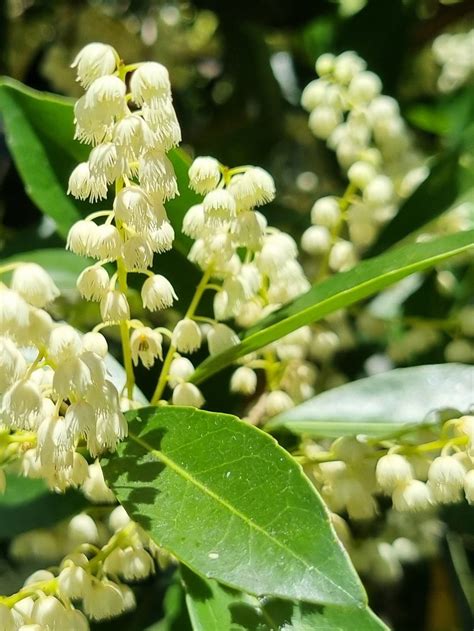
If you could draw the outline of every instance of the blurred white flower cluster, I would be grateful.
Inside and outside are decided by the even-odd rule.
[[[14,595],[0,598],[0,628],[4,631],[29,630],[69,630],[86,631],[90,628],[88,620],[99,621],[120,615],[136,607],[134,592],[126,583],[141,581],[154,573],[156,563],[166,563],[166,559],[160,550],[136,523],[132,522],[121,506],[108,512],[106,519],[98,520],[86,513],[79,513],[65,523],[61,523],[52,530],[31,531],[17,537],[12,541],[10,555],[18,562],[34,560],[58,564],[52,570],[37,570],[26,579],[22,588]]]
[[[343,198],[326,197],[316,200],[311,213],[312,226],[303,234],[302,249],[320,259],[323,275],[327,267],[334,272],[347,270],[357,262],[358,253],[373,242],[381,226],[396,214],[401,199],[406,198],[427,175],[422,158],[415,149],[408,129],[401,115],[396,100],[382,94],[382,85],[378,76],[367,69],[365,61],[353,52],[347,51],[338,56],[327,53],[318,58],[315,69],[320,76],[305,87],[301,99],[302,106],[309,112],[309,127],[316,137],[327,142],[328,147],[335,152],[340,165],[347,175],[349,186]],[[343,235],[347,223],[347,234]]]
[[[466,84],[474,78],[474,29],[467,32],[457,33],[445,33],[437,37],[434,41],[432,47],[434,57],[441,69],[437,84],[440,91],[446,93],[451,92]]]

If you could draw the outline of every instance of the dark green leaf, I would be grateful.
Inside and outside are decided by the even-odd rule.
[[[102,461],[106,478],[126,510],[157,542],[198,573],[253,594],[266,594],[313,602],[356,606],[364,604],[365,596],[358,578],[331,527],[327,513],[319,496],[294,460],[270,436],[232,416],[172,406],[164,408],[145,408],[129,413],[130,439],[118,447],[117,453]]]
[[[456,200],[460,191],[458,182],[460,149],[452,149],[443,154],[433,162],[428,176],[405,202],[401,206],[398,212],[390,222],[386,224],[379,234],[377,240],[371,247],[366,256],[375,256],[386,250],[440,215],[446,211]]]
[[[346,628],[355,631],[384,631],[388,628],[368,609],[341,607],[328,605],[324,606],[286,601],[265,599],[259,600],[254,597],[225,587],[213,580],[206,580],[191,572],[188,568],[182,567],[182,574],[186,592],[186,600],[194,631],[274,631],[280,629],[287,631],[308,631],[312,629],[320,629],[326,631],[341,631]]]
[[[7,480],[7,488],[5,494],[0,497],[0,539],[8,539],[32,529],[48,527],[84,508],[88,504],[83,495],[74,491],[69,491],[64,494],[56,494],[49,491],[43,481],[8,475]]]
[[[467,231],[436,239],[430,242],[408,245],[360,263],[350,271],[338,274],[314,286],[307,292],[263,320],[257,325],[245,331],[239,344],[217,355],[210,357],[198,366],[192,377],[193,383],[200,383],[237,359],[266,345],[305,325],[312,323],[339,309],[343,308],[371,295],[411,274],[434,266],[450,257],[467,251],[474,243],[474,231]]]
[[[270,431],[284,429],[297,434],[303,433],[318,436],[337,437],[343,435],[367,434],[372,435],[386,435],[426,423],[435,422],[441,413],[466,413],[474,407],[474,367],[460,364],[440,364],[397,369],[343,385],[320,394],[271,420],[266,427]]]

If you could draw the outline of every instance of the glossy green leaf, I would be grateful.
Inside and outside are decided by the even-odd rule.
[[[440,364],[396,369],[346,384],[322,393],[271,420],[266,427],[270,432],[284,429],[294,433],[325,437],[362,434],[379,436],[434,422],[452,413],[466,413],[474,408],[474,367],[461,364]]]
[[[0,264],[5,265],[16,262],[34,262],[42,266],[51,276],[62,293],[75,290],[77,277],[86,266],[93,262],[89,260],[78,256],[62,248],[44,248],[46,249],[34,250],[20,253],[5,259],[2,259]]]
[[[338,274],[314,286],[307,292],[269,316],[253,327],[244,332],[240,343],[221,353],[207,359],[198,366],[192,377],[193,383],[200,383],[237,359],[266,345],[305,325],[312,323],[339,309],[349,306],[371,295],[411,274],[432,267],[452,256],[468,251],[474,244],[474,231],[468,231],[436,239],[430,242],[411,244],[360,263],[350,271]]]
[[[43,481],[12,475],[7,475],[7,486],[5,494],[0,496],[0,539],[8,539],[30,530],[50,526],[82,509],[87,505],[87,501],[82,494],[71,490],[64,494],[51,493]]]
[[[207,580],[196,575],[187,568],[182,567],[182,576],[186,591],[186,601],[194,631],[273,631],[277,629],[285,629],[285,631],[308,631],[312,629],[320,629],[326,631],[340,631],[347,629],[354,631],[384,631],[388,629],[368,608],[341,607],[328,605],[324,606],[271,599],[258,599],[254,597],[223,586],[214,580]]]
[[[159,545],[167,549],[196,572],[249,593],[273,595],[323,604],[364,605],[365,594],[357,576],[331,527],[323,502],[298,465],[270,436],[232,416],[173,406],[164,408],[146,408],[128,413],[130,424],[130,438],[118,447],[117,453],[103,460],[105,477],[131,517],[139,523]]]

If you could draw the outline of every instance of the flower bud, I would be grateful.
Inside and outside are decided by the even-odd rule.
[[[316,225],[324,226],[330,229],[334,228],[340,220],[341,215],[341,211],[339,203],[335,197],[327,196],[316,200],[311,210],[311,222]]]
[[[265,402],[265,411],[268,416],[271,417],[275,416],[293,407],[294,407],[294,403],[289,395],[281,390],[275,390],[270,392],[266,395]]]
[[[104,322],[118,322],[130,319],[130,308],[125,294],[118,290],[110,290],[102,297],[100,304],[100,309],[101,317]]]
[[[230,383],[230,387],[231,391],[245,395],[251,395],[255,393],[257,384],[257,375],[251,368],[244,366],[240,366],[232,375]]]
[[[395,453],[382,456],[377,463],[376,470],[376,475],[377,483],[383,491],[390,494],[398,485],[402,485],[413,479],[413,473],[411,465],[405,457]]]
[[[315,225],[309,227],[303,234],[301,240],[301,246],[304,251],[313,256],[318,256],[326,254],[330,250],[332,238],[329,230],[323,226]]]
[[[199,408],[203,405],[204,399],[199,389],[194,384],[188,383],[182,383],[177,385],[173,391],[172,399],[173,405],[188,406]]]
[[[169,371],[168,380],[170,387],[173,388],[180,383],[187,381],[191,376],[194,371],[194,367],[190,360],[186,358],[182,357],[177,357],[172,360]]]
[[[221,323],[217,323],[208,331],[207,337],[210,355],[215,355],[239,343],[239,339],[235,332],[229,327]]]

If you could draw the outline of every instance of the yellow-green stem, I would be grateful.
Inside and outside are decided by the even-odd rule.
[[[160,400],[165,389],[167,383],[170,366],[177,348],[172,343],[168,350],[160,375],[156,388],[151,401],[152,405],[156,405]],[[212,273],[212,269],[208,269],[203,275],[196,289],[196,291],[184,317],[189,318],[193,317],[203,294],[207,287],[207,285]]]

